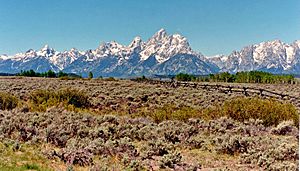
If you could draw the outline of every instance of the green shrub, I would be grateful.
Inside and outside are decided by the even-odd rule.
[[[27,170],[34,170],[39,171],[40,169],[38,165],[34,164],[27,164],[29,163],[25,164],[22,168],[26,169]]]
[[[149,117],[151,118],[157,123],[161,122],[165,120],[175,120],[186,121],[191,118],[194,118],[199,117],[200,112],[197,110],[191,107],[186,106],[178,107],[174,106],[176,105],[163,105],[165,106],[152,110],[154,111],[145,111],[147,112],[139,113],[135,114],[135,116],[140,117],[140,116],[145,117]]]
[[[130,80],[134,81],[147,81],[149,79],[147,78],[143,75],[142,77],[137,77],[133,79]]]
[[[110,78],[106,78],[103,80],[108,81],[119,81],[113,77],[108,77]]]
[[[46,72],[41,73],[35,72],[35,71],[31,69],[32,70],[24,71],[20,71],[22,72],[15,74],[18,76],[33,77],[41,77],[54,78],[56,77],[56,73],[54,72],[55,71],[49,70]]]
[[[271,99],[261,99],[256,97],[248,98],[242,97],[231,100],[225,101],[222,105],[214,106],[209,107],[204,109],[196,109],[191,107],[185,106],[178,107],[174,105],[165,105],[159,108],[147,111],[139,112],[131,116],[138,117],[150,117],[157,123],[161,122],[165,120],[175,120],[186,121],[191,118],[200,118],[205,120],[209,120],[224,117],[228,117],[238,121],[243,122],[250,119],[261,120],[263,121],[263,125],[267,126],[276,125],[283,121],[292,120],[298,128],[299,117],[296,109],[293,105],[288,103],[284,103]]]
[[[242,122],[251,118],[254,119],[258,119],[262,120],[265,126],[277,125],[281,122],[287,120],[293,120],[294,124],[298,126],[299,118],[296,108],[292,104],[284,103],[271,99],[261,99],[256,97],[254,98],[238,98],[233,100],[227,101],[222,105],[220,113],[223,116],[227,116]]]
[[[181,154],[177,151],[174,151],[176,152],[166,154],[164,155],[163,156],[160,160],[159,162],[160,164],[160,168],[175,168],[175,165],[180,163],[182,159],[182,158]]]
[[[217,146],[216,148],[217,152],[226,154],[233,155],[237,153],[242,153],[247,152],[251,143],[251,139],[249,137],[239,136],[234,136],[225,134],[218,138],[217,142]]]
[[[47,108],[54,106],[59,106],[61,105],[66,108],[72,110],[76,108],[86,108],[90,106],[89,99],[88,101],[88,96],[82,91],[75,89],[67,88],[65,89],[61,89],[57,91],[51,90],[37,90],[33,92],[30,94],[29,103],[31,110],[36,111],[46,111]]]
[[[76,78],[75,77],[63,76],[58,78],[61,80],[75,80]]]
[[[11,110],[17,107],[19,102],[18,98],[17,98],[14,96],[7,93],[1,92],[0,93],[0,110]]]
[[[67,104],[73,105],[78,108],[85,108],[90,106],[90,105],[87,94],[84,92],[76,89],[72,89],[68,88],[66,89],[62,89],[57,92],[57,98],[62,102],[67,102]]]
[[[294,84],[296,81],[293,75],[276,75],[271,73],[260,71],[246,71],[242,72],[238,72],[235,74],[231,74],[227,72],[219,73],[215,74],[211,74],[207,77],[208,76],[203,76],[198,78],[199,81],[204,81],[223,82],[228,82],[247,83],[267,83],[276,84],[281,83]]]
[[[181,73],[179,75],[178,73],[175,77],[176,80],[179,81],[192,81],[196,79],[196,77],[192,75]]]
[[[277,127],[271,129],[271,132],[276,135],[287,135],[291,133],[295,129],[293,121],[285,121],[281,122],[281,123],[277,125]]]
[[[93,73],[91,72],[89,72],[88,78],[91,79],[93,78]]]

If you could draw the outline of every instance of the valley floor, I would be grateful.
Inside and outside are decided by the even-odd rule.
[[[15,109],[9,110],[0,110],[0,163],[0,170],[158,170],[298,170],[299,146],[299,138],[298,117],[288,115],[296,112],[286,102],[279,101],[277,105],[283,103],[283,107],[290,107],[290,113],[284,112],[291,120],[287,120],[284,115],[278,119],[280,123],[273,125],[268,121],[256,118],[242,120],[216,114],[214,119],[210,116],[202,117],[204,109],[212,109],[222,106],[226,102],[245,97],[242,93],[225,93],[187,87],[172,88],[161,85],[155,85],[124,80],[114,81],[94,80],[69,80],[15,77],[0,77],[0,92],[6,92],[17,97],[20,101]],[[49,100],[44,102],[38,107],[48,107],[44,111],[39,108],[33,108],[30,102],[34,93],[40,89],[57,91],[66,88],[73,88],[73,90],[82,90],[87,94],[90,104],[88,108],[73,109],[69,106],[65,107],[63,103],[52,107],[47,105],[55,102]],[[263,88],[274,91],[300,97],[300,85],[274,84],[246,84],[246,86]],[[279,109],[275,107],[266,107],[266,110],[272,110],[276,113]],[[44,96],[38,96],[38,101],[43,100]]]

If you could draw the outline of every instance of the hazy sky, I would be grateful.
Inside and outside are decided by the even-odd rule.
[[[19,52],[23,52],[31,48],[35,49],[39,49],[45,44],[59,51],[66,50],[75,47],[81,50],[95,49],[101,42],[115,40],[120,43],[126,45],[130,43],[135,36],[141,36],[144,41],[148,39],[157,31],[161,28],[165,28],[169,34],[179,33],[186,37],[194,50],[199,51],[205,55],[228,54],[234,50],[238,50],[244,46],[251,44],[274,39],[279,39],[287,43],[291,43],[295,40],[300,39],[300,0],[0,0],[0,54],[7,54],[11,55]]]

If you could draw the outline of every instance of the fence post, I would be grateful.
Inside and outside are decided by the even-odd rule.
[[[260,96],[263,97],[263,89],[259,89],[260,93]]]
[[[232,87],[231,86],[227,87],[229,88],[229,92],[232,93]]]
[[[247,89],[246,87],[243,87],[245,97],[246,96],[248,96]]]

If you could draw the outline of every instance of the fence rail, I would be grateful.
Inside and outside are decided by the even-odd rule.
[[[300,97],[298,97],[287,94],[280,93],[266,89],[243,86],[224,85],[216,84],[207,84],[192,82],[171,81],[153,80],[145,80],[143,81],[136,81],[138,82],[142,82],[152,84],[156,84],[165,85],[165,86],[174,88],[181,87],[189,87],[198,89],[202,89],[210,91],[213,90],[218,91],[224,93],[241,93],[246,96],[257,95],[262,97],[273,98],[281,100],[285,100],[289,101],[293,104],[300,110]]]

